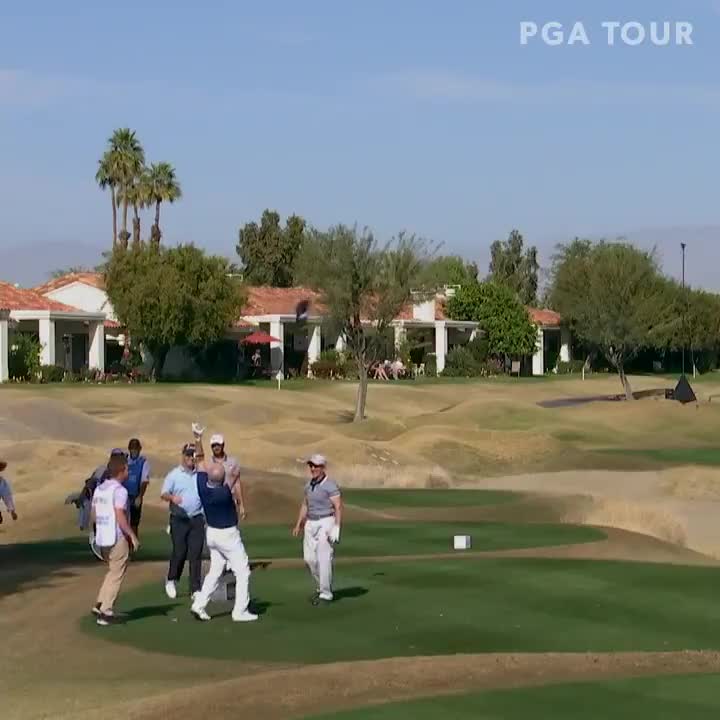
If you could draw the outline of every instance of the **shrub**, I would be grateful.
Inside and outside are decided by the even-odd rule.
[[[39,370],[40,380],[43,383],[54,383],[63,381],[65,374],[65,368],[57,365],[42,365]]]
[[[502,365],[489,359],[489,345],[487,339],[483,337],[478,337],[465,345],[455,347],[447,354],[446,366],[442,374],[448,377],[483,377],[502,373]]]
[[[312,373],[314,377],[323,379],[338,378],[346,378],[347,361],[345,355],[334,349],[329,349],[322,352],[318,360],[311,365]]]
[[[573,360],[568,362],[566,361],[562,361],[558,362],[557,367],[557,374],[568,374],[581,373],[583,368],[585,364],[585,360]]]
[[[13,335],[11,342],[11,347],[8,359],[9,371],[10,377],[16,380],[29,381],[36,380],[40,371],[40,354],[43,347],[35,336],[22,333]]]
[[[435,353],[429,353],[424,357],[425,370],[425,374],[429,377],[433,377],[437,375],[437,359]]]

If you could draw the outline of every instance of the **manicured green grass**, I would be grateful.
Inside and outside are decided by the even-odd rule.
[[[720,446],[716,447],[677,447],[647,448],[643,449],[621,448],[616,448],[599,451],[606,454],[622,456],[633,459],[648,460],[659,465],[699,465],[716,467],[720,465]]]
[[[409,507],[427,508],[440,507],[464,507],[493,505],[512,501],[518,499],[518,495],[512,492],[496,490],[442,490],[420,489],[347,489],[343,491],[343,496],[346,502],[366,508],[375,509]]]
[[[485,551],[572,544],[602,540],[606,535],[597,529],[583,526],[538,523],[528,524],[471,521],[454,523],[412,523],[396,522],[345,524],[342,541],[337,554],[341,557],[372,557],[376,556],[441,554],[452,551],[452,536],[456,534],[470,534],[473,539],[473,550]],[[0,562],[17,563],[37,563],[61,565],[96,562],[89,549],[86,535],[61,540],[0,546]],[[242,531],[245,544],[251,559],[298,558],[302,556],[302,539],[292,538],[290,526],[266,525],[247,525]],[[142,545],[137,560],[168,560],[171,540],[163,531],[142,532]]]
[[[591,720],[703,720],[720,716],[720,675],[694,675],[686,676],[640,678],[600,683],[577,683],[436,697],[401,703],[394,703],[309,718],[305,720],[437,720],[441,718],[461,720],[576,720],[581,717]]]
[[[629,563],[533,559],[441,560],[343,565],[336,568],[336,602],[326,607],[314,607],[306,600],[314,585],[304,569],[270,567],[253,572],[251,591],[262,617],[255,624],[235,626],[227,615],[229,607],[219,606],[209,608],[217,617],[205,624],[193,620],[188,611],[188,600],[169,602],[163,593],[161,576],[155,582],[122,596],[118,609],[130,612],[126,625],[102,633],[104,637],[150,651],[253,661],[302,662],[316,663],[385,657],[487,652],[649,651],[720,648],[720,604],[716,601],[720,571],[712,568]],[[87,631],[98,632],[89,616],[83,622]]]

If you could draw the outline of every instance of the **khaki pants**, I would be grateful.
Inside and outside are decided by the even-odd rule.
[[[96,600],[100,605],[100,611],[104,613],[111,612],[121,587],[127,568],[129,560],[129,547],[127,539],[123,536],[112,548],[102,548],[102,554],[108,565],[108,569]]]

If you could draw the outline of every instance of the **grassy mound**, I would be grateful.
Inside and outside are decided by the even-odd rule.
[[[720,714],[720,676],[716,675],[661,677],[633,679],[601,683],[579,683],[428,698],[409,702],[394,703],[315,717],[311,720],[435,720],[439,718],[452,718],[456,720],[479,720],[499,718],[506,720],[575,720],[581,715],[589,720],[672,720],[679,718],[686,720],[705,720]]]
[[[189,614],[187,598],[170,603],[163,594],[161,580],[122,596],[120,608],[129,612],[127,625],[112,629],[103,637],[150,651],[241,660],[315,663],[403,656],[490,652],[648,651],[720,648],[720,617],[716,589],[720,573],[717,569],[653,564],[535,559],[436,560],[386,564],[366,563],[338,567],[336,575],[337,599],[331,606],[315,608],[306,600],[313,586],[305,570],[270,568],[253,572],[251,591],[261,618],[256,624],[236,626],[229,620],[229,607],[219,606],[209,608],[216,617],[209,623],[196,623]],[[97,632],[90,618],[84,621],[87,630]]]

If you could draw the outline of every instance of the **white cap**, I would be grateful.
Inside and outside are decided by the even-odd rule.
[[[225,443],[223,435],[219,434],[214,434],[210,439],[210,446],[218,444],[220,445],[224,445]]]
[[[327,462],[325,456],[318,454],[313,454],[307,462],[317,466],[326,466]]]

